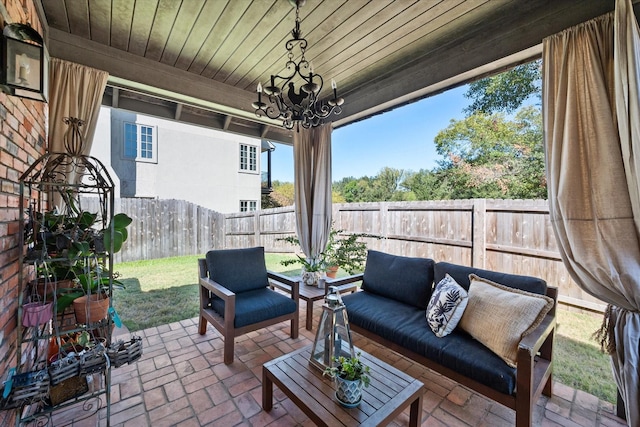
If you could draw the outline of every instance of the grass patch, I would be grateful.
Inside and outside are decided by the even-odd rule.
[[[198,315],[199,300],[197,282],[197,259],[203,256],[183,256],[178,257],[121,263],[115,267],[127,289],[114,292],[114,305],[124,323],[131,332],[195,317]],[[608,355],[602,354],[597,343],[591,336],[600,326],[601,316],[582,314],[558,309],[558,324],[554,352],[554,378],[561,383],[576,389],[582,390],[614,404],[616,396],[616,388],[611,369]],[[300,269],[282,266],[279,261],[293,258],[293,255],[267,253],[266,258],[267,269],[291,276],[300,275]],[[343,276],[347,274],[341,269],[338,276]]]
[[[204,256],[195,255],[120,263],[114,267],[125,287],[124,290],[115,291],[113,304],[123,322],[131,332],[198,316],[199,304],[197,259]],[[293,268],[280,265],[280,260],[293,258],[293,255],[281,254],[266,254],[267,269],[292,276],[300,274],[300,269]]]
[[[610,357],[600,351],[599,344],[592,337],[593,333],[599,328],[602,320],[602,315],[582,314],[565,310],[559,308],[557,317],[558,325],[554,348],[554,378],[561,383],[576,389],[582,390],[599,398],[615,404],[616,400],[616,387],[610,363]]]

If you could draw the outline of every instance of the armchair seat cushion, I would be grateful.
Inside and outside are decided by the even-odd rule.
[[[423,309],[368,292],[357,292],[341,297],[347,308],[349,322],[398,345],[503,393],[512,394],[516,387],[516,369],[509,366],[496,354],[459,328],[454,329],[448,336],[438,338],[427,325]]]
[[[238,293],[236,295],[236,301],[234,327],[238,328],[292,313],[296,311],[297,305],[291,298],[265,287],[265,288]],[[224,318],[224,312],[225,304],[222,299],[215,297],[211,299],[211,308]]]

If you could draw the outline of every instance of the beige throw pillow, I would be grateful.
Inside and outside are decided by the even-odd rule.
[[[468,304],[458,326],[464,330],[503,359],[509,366],[516,367],[518,345],[522,338],[534,330],[553,306],[553,299],[545,295],[536,294],[502,285],[471,274],[468,295]]]

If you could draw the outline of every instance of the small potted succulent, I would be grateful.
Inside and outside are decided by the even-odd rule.
[[[318,286],[319,281],[324,275],[326,264],[324,253],[321,253],[316,259],[309,259],[297,254],[295,259],[281,260],[281,265],[287,266],[295,264],[301,264],[301,277],[303,284],[311,286]],[[288,237],[276,239],[279,241],[283,241],[293,245],[299,246],[299,241],[297,237],[293,236],[288,236]]]
[[[339,403],[346,407],[354,407],[360,404],[362,397],[362,390],[370,384],[369,367],[363,364],[360,358],[361,354],[359,351],[355,357],[346,357],[342,356],[333,359],[335,366],[326,368],[323,374],[329,376],[335,380],[336,384],[336,397]]]

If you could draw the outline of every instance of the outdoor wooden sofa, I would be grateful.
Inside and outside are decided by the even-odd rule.
[[[241,249],[215,250],[207,251],[206,258],[198,260],[200,294],[199,335],[205,335],[208,321],[224,336],[224,364],[232,364],[234,356],[234,341],[237,336],[288,320],[291,322],[290,335],[293,339],[298,338],[299,326],[299,285],[297,281],[266,269],[263,247]],[[273,286],[289,294],[287,296],[273,290]]]
[[[532,277],[500,273],[443,262],[437,263],[430,259],[402,257],[369,250],[364,273],[335,281],[337,285],[362,279],[361,290],[343,297],[352,331],[381,344],[515,411],[517,427],[532,426],[532,412],[540,395],[552,396],[552,352],[556,322],[557,288],[548,286],[544,280]],[[426,316],[433,288],[448,274],[464,289],[469,290],[471,274],[510,287],[550,297],[541,297],[548,312],[540,311],[537,326],[531,325],[532,332],[513,341],[513,353],[517,354],[516,367],[509,366],[503,359],[458,326],[446,336],[438,337],[427,323]],[[478,294],[469,293],[469,301]]]

